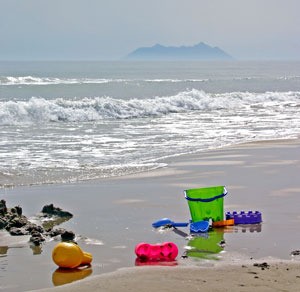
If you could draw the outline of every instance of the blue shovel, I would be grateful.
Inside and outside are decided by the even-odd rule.
[[[163,218],[151,224],[155,228],[157,228],[168,225],[168,226],[175,227],[184,227],[188,226],[189,223],[185,222],[175,222],[171,220],[168,218]]]

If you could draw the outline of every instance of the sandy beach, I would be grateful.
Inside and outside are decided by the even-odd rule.
[[[46,289],[41,291],[146,291],[230,291],[259,291],[263,292],[268,291],[299,291],[300,283],[300,264],[280,262],[270,263],[270,267],[262,268],[253,264],[245,263],[242,265],[227,265],[219,268],[214,267],[198,268],[188,267],[182,268],[178,267],[174,268],[153,268],[148,267],[127,269],[93,278],[89,280],[84,280],[78,283],[59,287],[54,289]]]
[[[16,245],[7,243],[8,251],[2,259],[1,291],[18,291],[42,289],[46,291],[91,291],[171,291],[183,289],[187,291],[250,291],[298,291],[300,286],[300,263],[297,256],[291,256],[291,252],[300,249],[299,221],[300,185],[298,176],[300,167],[300,140],[285,140],[256,142],[174,158],[166,160],[167,167],[151,172],[124,177],[74,184],[28,187],[1,190],[1,197],[8,201],[8,205],[22,205],[25,214],[33,214],[39,211],[40,206],[50,202],[70,211],[75,215],[73,220],[62,225],[89,239],[79,241],[83,248],[93,254],[92,272],[60,282],[67,285],[51,288],[59,283],[52,282],[57,268],[51,260],[51,251],[55,242],[46,243],[41,254],[34,257],[28,253],[28,246],[23,242],[18,250],[18,258],[14,252]],[[225,241],[224,251],[214,254],[212,259],[206,257],[202,254],[197,257],[181,258],[190,243],[188,239],[171,231],[159,233],[151,228],[151,223],[159,218],[168,217],[176,221],[186,221],[191,218],[182,190],[189,188],[211,186],[213,185],[225,185],[229,192],[225,198],[224,211],[243,210],[260,210],[263,215],[263,223],[258,227],[234,227],[221,231],[220,238]],[[175,266],[166,267],[152,266],[135,267],[134,245],[142,241],[153,243],[173,240],[179,246],[179,255]],[[25,261],[27,266],[25,272],[23,265]],[[188,227],[181,232],[188,233]],[[12,281],[17,276],[18,281]]]

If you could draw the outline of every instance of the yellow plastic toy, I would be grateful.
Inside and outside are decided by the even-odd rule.
[[[76,244],[71,242],[62,242],[57,244],[54,248],[52,252],[52,258],[56,265],[57,265],[62,268],[75,268],[84,265],[89,265],[92,261],[92,254],[82,251],[80,247]]]

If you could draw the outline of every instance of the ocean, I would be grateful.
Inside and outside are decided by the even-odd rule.
[[[298,137],[300,130],[300,62],[109,62],[0,62],[0,187],[75,182],[142,172],[166,166],[165,158],[203,151],[245,142],[269,139],[292,138]]]

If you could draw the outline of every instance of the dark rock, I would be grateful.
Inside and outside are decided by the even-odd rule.
[[[47,233],[48,236],[53,237],[63,234],[66,230],[62,228],[56,228],[58,229],[53,229],[48,232]]]
[[[62,210],[61,208],[57,207],[56,207],[52,204],[48,205],[45,205],[42,210],[42,213],[48,215],[52,216],[67,217],[73,217],[73,216],[70,212]]]
[[[6,201],[4,200],[0,200],[0,215],[5,215],[7,212]]]
[[[75,236],[74,232],[70,231],[66,231],[62,233],[61,236],[62,240],[65,241],[73,241],[75,237]]]
[[[35,232],[44,233],[44,230],[42,226],[37,225],[33,223],[30,223],[26,225],[25,229],[31,234]]]
[[[296,256],[296,255],[300,255],[300,250],[295,250],[291,252],[291,255]]]
[[[29,234],[28,231],[27,231],[22,228],[20,228],[12,227],[11,229],[10,227],[9,233],[13,236],[18,236],[27,235]]]
[[[4,229],[7,225],[7,224],[6,220],[0,217],[0,229]]]
[[[7,208],[5,200],[0,200],[0,229],[5,229],[13,236],[31,235],[29,241],[34,244],[31,246],[40,250],[40,246],[45,240],[44,236],[48,236],[52,237],[56,236],[61,235],[62,241],[74,241],[75,235],[73,231],[67,231],[63,228],[53,229],[53,226],[58,225],[68,220],[74,216],[69,212],[65,211],[60,208],[56,207],[52,204],[44,206],[42,210],[42,213],[37,216],[37,220],[40,220],[40,225],[30,222],[26,216],[22,215],[22,209],[19,205],[12,208]]]
[[[40,245],[41,243],[45,241],[45,239],[42,235],[42,234],[36,231],[34,231],[31,235],[33,236],[31,236],[29,241],[33,243],[36,246]]]
[[[15,209],[17,214],[20,216],[22,215],[22,208],[20,206],[16,206],[14,207]]]
[[[27,218],[24,216],[20,216],[22,217],[15,217],[11,220],[10,220],[8,224],[9,228],[15,227],[19,228],[25,226],[28,222]]]

